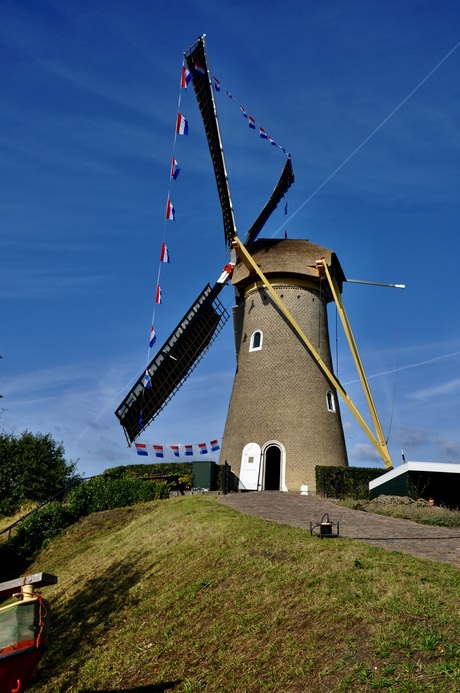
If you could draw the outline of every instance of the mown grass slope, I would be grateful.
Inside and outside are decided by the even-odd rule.
[[[42,591],[54,607],[49,650],[30,689],[36,693],[126,691],[145,693],[152,691],[226,691],[251,692],[270,691],[322,693],[326,691],[451,692],[460,690],[459,570],[452,566],[417,559],[345,539],[320,541],[304,530],[278,525],[238,513],[209,498],[196,496],[158,501],[129,508],[94,514],[78,522],[44,548],[29,572],[46,571],[59,575],[59,584]]]

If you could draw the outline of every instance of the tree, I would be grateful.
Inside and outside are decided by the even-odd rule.
[[[7,515],[16,512],[25,501],[41,502],[49,499],[74,480],[79,478],[76,472],[76,462],[66,462],[64,448],[62,443],[56,443],[50,434],[32,433],[25,431],[19,437],[6,433],[0,433],[0,514]]]

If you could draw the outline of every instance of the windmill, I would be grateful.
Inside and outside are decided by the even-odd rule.
[[[306,240],[259,239],[259,233],[295,179],[289,154],[279,180],[267,202],[242,241],[237,232],[214,94],[214,88],[206,54],[205,36],[201,36],[183,55],[190,72],[210,151],[222,213],[224,232],[231,259],[212,288],[208,283],[148,366],[151,387],[146,389],[141,376],[115,412],[129,444],[155,419],[196,367],[223,327],[229,316],[219,299],[220,290],[231,280],[235,290],[235,305],[233,312],[237,366],[223,438],[220,462],[229,462],[242,490],[315,491],[315,465],[347,466],[347,456],[338,398],[338,393],[362,426],[389,469],[392,465],[372,397],[341,298],[345,276],[335,252]],[[335,302],[351,349],[373,421],[375,434],[369,427],[334,374],[328,334],[327,303]]]

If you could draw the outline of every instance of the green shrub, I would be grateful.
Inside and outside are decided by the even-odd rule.
[[[315,470],[317,494],[324,497],[343,498],[348,497],[356,499],[369,499],[369,482],[387,472],[387,470],[372,468],[323,466],[316,466]]]
[[[32,560],[37,551],[41,548],[46,540],[56,535],[73,521],[72,516],[67,507],[59,502],[55,501],[37,510],[19,524],[10,541],[10,545],[18,557],[26,561]]]
[[[192,474],[192,462],[183,463],[177,462],[171,463],[137,464],[135,464],[110,468],[104,471],[104,475],[112,477],[120,477],[127,476],[134,477],[172,475],[184,476],[188,474]]]
[[[2,549],[4,555],[13,556],[16,564],[27,565],[46,541],[55,536],[69,525],[81,518],[95,512],[134,505],[142,502],[169,497],[170,491],[169,486],[162,482],[148,481],[127,477],[116,479],[97,477],[87,482],[83,482],[71,490],[65,503],[55,501],[37,509],[17,525],[6,548]]]

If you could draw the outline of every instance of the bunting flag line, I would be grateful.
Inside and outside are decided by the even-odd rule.
[[[146,369],[144,377],[143,384],[145,389],[150,389],[151,387],[151,380],[150,375],[147,369]]]
[[[184,116],[180,113],[177,114],[176,129],[176,134],[183,135],[188,135],[189,132],[188,123]]]
[[[163,241],[162,244],[160,256],[160,261],[164,263],[170,263],[170,257],[168,249],[165,243]]]
[[[156,341],[156,336],[154,326],[152,325],[150,334],[149,347],[152,348]]]
[[[177,180],[178,177],[180,172],[180,168],[179,168],[177,160],[173,157],[172,160],[170,174],[171,179]]]
[[[143,443],[135,443],[135,447],[137,455],[148,456],[150,454],[157,458],[164,458],[172,455],[174,458],[189,457],[200,455],[208,455],[210,447],[211,453],[217,453],[220,449],[219,440],[215,439],[210,442],[209,446],[206,442],[186,445],[178,444],[165,445],[155,444],[150,445]]]
[[[160,284],[157,284],[156,292],[155,297],[155,303],[157,304],[161,304],[162,302],[162,294]]]
[[[204,67],[200,64],[199,63],[195,63],[194,71],[195,75],[201,76],[205,76],[205,71]]]
[[[263,128],[259,128],[259,134],[262,139],[266,139],[274,146],[282,150],[287,157],[291,157],[290,156],[286,149],[282,146],[278,144],[269,136]],[[256,130],[256,123],[253,117],[248,115],[247,110],[240,104],[238,104],[239,108],[244,116],[248,121],[249,128]],[[222,87],[221,82],[214,76],[214,88],[216,92],[220,92]],[[236,103],[238,103],[234,96],[228,89],[224,89],[225,92],[230,99]]]
[[[186,89],[193,76],[191,72],[184,66],[182,66],[181,79],[181,88]]]
[[[169,197],[167,201],[166,212],[166,219],[169,220],[175,221],[175,210]]]

